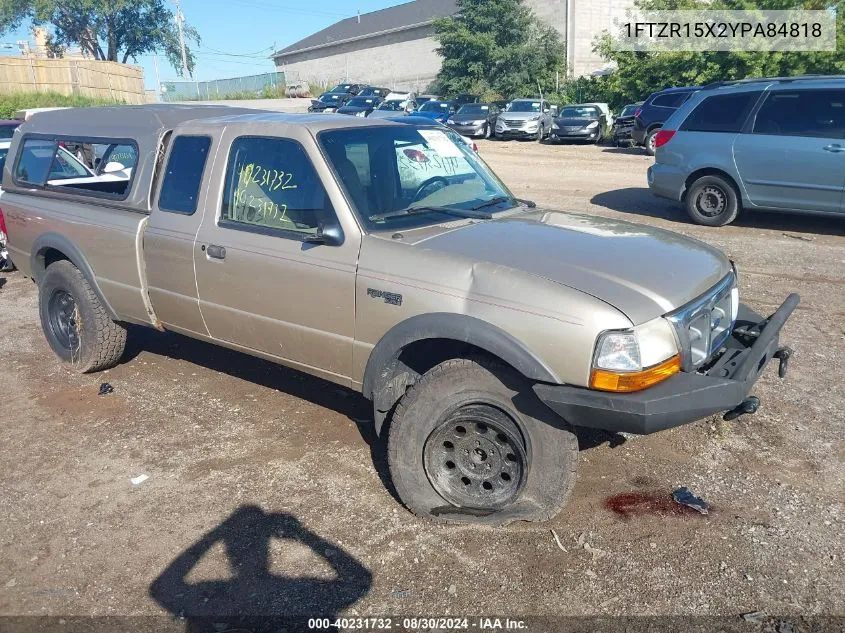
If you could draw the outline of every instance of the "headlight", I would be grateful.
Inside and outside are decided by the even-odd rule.
[[[360,111],[356,113],[357,118],[358,117],[366,117],[366,111]]]
[[[599,122],[598,121],[594,121],[587,125],[585,129],[587,129],[589,130],[597,128],[599,126]]]
[[[540,116],[538,115],[530,119],[527,120],[530,122],[536,122],[540,120]]]
[[[552,129],[557,130],[561,129],[560,128],[558,124],[553,122]]]
[[[663,318],[659,318],[630,330],[604,332],[597,340],[590,382],[590,387],[598,390],[623,393],[640,391],[664,381],[680,371],[681,363],[676,341],[671,324]]]
[[[455,125],[455,121],[452,119],[448,119],[446,123],[448,124],[446,125]]]
[[[473,122],[473,125],[478,126],[484,125],[485,121],[486,120],[477,120]]]

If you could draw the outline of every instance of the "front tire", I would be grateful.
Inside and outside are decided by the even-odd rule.
[[[70,261],[62,260],[49,265],[39,285],[39,309],[42,327],[48,342],[59,358],[80,373],[89,373],[107,369],[117,364],[124,352],[127,333],[125,327],[111,320],[89,283],[79,270]]]
[[[503,525],[516,520],[541,521],[555,516],[567,502],[575,483],[578,452],[577,438],[567,424],[557,417],[536,398],[527,380],[511,369],[486,360],[453,359],[442,363],[425,374],[410,388],[397,405],[390,427],[388,442],[388,464],[395,487],[404,504],[417,516],[442,521]]]
[[[707,175],[699,178],[691,185],[686,195],[685,204],[688,215],[697,224],[713,227],[723,226],[732,223],[738,215],[740,210],[739,198],[735,189],[725,178],[715,175]]]

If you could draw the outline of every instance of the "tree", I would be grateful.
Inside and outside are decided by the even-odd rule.
[[[594,82],[604,92],[606,100],[617,107],[643,98],[652,92],[672,86],[687,85],[703,85],[716,81],[762,77],[791,76],[803,74],[845,74],[845,56],[841,53],[845,34],[843,15],[845,0],[638,0],[635,5],[642,10],[692,10],[749,9],[773,10],[810,9],[836,9],[837,21],[837,52],[731,51],[697,52],[634,52],[613,50],[610,32],[602,35],[596,43],[595,50],[617,67],[615,72]]]
[[[435,36],[439,43],[438,52],[444,60],[437,82],[439,90],[451,94],[466,92],[489,96],[535,96],[539,85],[546,91],[554,90],[557,72],[564,72],[564,49],[557,31],[552,27],[540,21],[521,0],[457,0],[458,11],[455,15],[438,19],[435,23]]]
[[[166,5],[164,0],[0,0],[0,31],[5,32],[15,29],[27,21],[36,26],[46,25],[52,27],[48,42],[49,54],[60,57],[69,46],[77,46],[95,59],[126,63],[148,53],[163,52],[172,66],[178,69],[182,67],[181,50],[173,12]],[[185,38],[198,44],[201,38],[194,28],[186,25],[184,29]],[[186,44],[186,55],[189,72],[194,70],[195,58]]]

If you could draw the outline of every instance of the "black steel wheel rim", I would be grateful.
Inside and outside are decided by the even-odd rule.
[[[80,325],[77,306],[72,295],[62,290],[55,290],[48,301],[48,320],[51,332],[55,340],[64,348],[72,353],[78,350],[80,345],[79,329]]]
[[[517,498],[527,477],[528,461],[525,446],[519,427],[510,414],[492,404],[474,403],[461,406],[447,415],[436,427],[426,440],[423,457],[426,474],[435,491],[448,502],[459,507],[486,510],[493,510],[503,507]]]
[[[696,200],[696,207],[701,214],[708,217],[716,217],[724,213],[727,207],[727,196],[721,188],[713,185],[706,185],[698,194]]]

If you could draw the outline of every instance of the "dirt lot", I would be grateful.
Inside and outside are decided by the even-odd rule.
[[[653,436],[632,439],[583,433],[579,482],[569,509],[548,524],[519,524],[500,530],[427,524],[405,511],[392,495],[380,441],[373,437],[369,405],[356,394],[249,357],[176,336],[133,329],[125,362],[105,375],[77,376],[59,366],[40,334],[35,287],[18,274],[0,275],[0,356],[6,366],[0,386],[0,613],[9,615],[302,614],[565,616],[604,615],[731,616],[756,611],[787,617],[845,614],[845,222],[796,216],[747,216],[730,228],[710,229],[689,225],[680,209],[643,190],[649,158],[637,151],[595,147],[482,142],[481,153],[517,194],[550,206],[657,225],[702,239],[726,251],[739,264],[743,300],[768,314],[794,289],[804,300],[782,336],[796,351],[787,381],[779,382],[773,368],[754,391],[764,402],[759,414],[728,424],[716,418]],[[714,505],[710,516],[679,512],[665,500],[678,485],[687,485]],[[103,380],[114,385],[114,394],[97,397]],[[137,486],[129,481],[142,474],[150,478]]]

